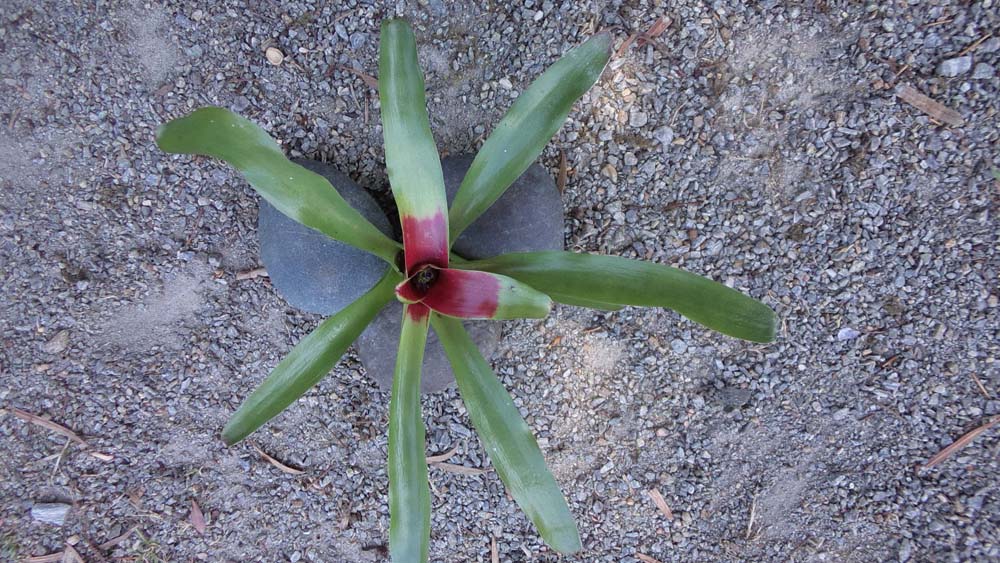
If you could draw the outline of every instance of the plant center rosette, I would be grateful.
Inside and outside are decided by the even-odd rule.
[[[419,318],[432,311],[451,317],[466,319],[501,319],[531,317],[544,317],[550,311],[551,301],[548,296],[508,277],[480,271],[448,268],[447,256],[445,259],[434,263],[424,263],[406,269],[408,277],[395,288],[396,298],[407,305],[411,315]]]

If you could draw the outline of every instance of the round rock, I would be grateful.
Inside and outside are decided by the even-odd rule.
[[[371,378],[385,391],[391,390],[403,312],[402,304],[394,300],[390,305],[384,308],[355,343],[359,358]],[[454,376],[446,355],[432,327],[429,331],[421,375],[421,392],[426,394],[443,390],[454,383]],[[462,322],[485,359],[489,359],[496,350],[499,343],[501,328],[500,323],[495,321],[467,321]]]
[[[467,258],[484,258],[509,252],[563,249],[563,226],[562,203],[554,182],[541,165],[534,164],[513,184],[497,202],[461,235],[453,248],[456,253]],[[402,305],[395,301],[380,313],[356,342],[359,357],[369,374],[383,390],[391,390],[402,317]],[[420,390],[426,394],[442,390],[454,383],[454,374],[435,333],[431,328],[425,351]],[[500,323],[493,321],[467,321],[463,323],[485,358],[489,359],[499,345]],[[464,176],[473,161],[472,155],[458,155],[442,159],[442,165],[449,205],[453,199]]]
[[[564,241],[563,206],[559,192],[552,178],[541,165],[534,163],[524,172],[491,207],[461,234],[453,246],[454,252],[468,259],[485,258],[505,253],[563,249]],[[449,207],[466,173],[474,159],[474,155],[454,155],[441,160]]]
[[[362,295],[376,283],[387,267],[381,259],[373,255],[328,237],[285,216],[265,200],[261,198],[258,217],[258,234],[260,241],[262,260],[275,287],[290,305],[308,312],[329,315],[339,311]],[[327,178],[346,201],[385,234],[392,237],[394,232],[390,223],[374,198],[347,176],[329,165],[310,160],[300,159],[296,163]]]

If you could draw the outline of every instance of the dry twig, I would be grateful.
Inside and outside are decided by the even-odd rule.
[[[560,194],[564,193],[567,182],[568,174],[568,167],[565,152],[566,151],[560,150],[560,154],[559,169],[556,184]]]
[[[426,460],[428,464],[436,464],[441,463],[446,461],[455,455],[458,449],[458,445],[449,450],[444,453],[432,456],[427,456]]]
[[[378,79],[358,69],[345,65],[338,65],[338,68],[352,73],[359,77],[364,83],[377,92],[378,90]]]
[[[951,109],[923,94],[908,84],[902,84],[896,88],[896,96],[936,120],[954,127],[959,127],[965,124],[964,118],[956,111]]]
[[[480,475],[488,472],[487,469],[474,468],[445,462],[440,462],[430,465],[432,466],[449,472],[466,475]]]
[[[1000,415],[994,415],[987,422],[964,434],[954,442],[943,449],[931,458],[918,469],[925,470],[932,468],[945,460],[957,451],[965,447],[977,437],[993,426],[1000,422]]]
[[[755,495],[752,500],[748,524],[745,537],[746,540],[750,540],[753,536],[754,527],[756,518],[757,502],[757,498]]]
[[[239,272],[235,276],[237,280],[250,280],[255,279],[259,277],[269,277],[268,271],[264,268],[255,268],[255,269]]]
[[[61,435],[85,447],[89,447],[89,444],[73,431],[64,426],[49,420],[14,407],[10,411],[17,417],[28,422],[44,428]]]
[[[120,535],[105,542],[98,545],[98,548],[105,551],[109,550],[113,548],[129,537],[133,533],[138,530],[138,526],[134,526],[129,529]]]
[[[96,451],[92,446],[73,431],[66,427],[52,421],[14,407],[10,407],[10,412],[16,417],[65,437],[73,442],[83,446],[88,449],[87,453],[93,457],[102,461],[111,461],[115,458],[111,455]],[[0,414],[7,412],[0,408]]]
[[[264,459],[284,473],[292,475],[299,475],[304,473],[304,471],[300,469],[294,468],[284,464],[266,453],[255,444],[251,444],[254,450]]]

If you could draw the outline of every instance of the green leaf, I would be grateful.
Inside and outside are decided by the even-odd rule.
[[[365,294],[332,317],[327,319],[295,346],[263,382],[243,403],[223,428],[223,439],[228,446],[243,439],[285,409],[329,373],[350,345],[379,312],[393,297],[393,289],[402,276],[390,268],[377,284]]]
[[[548,295],[555,301],[568,305],[583,307],[607,311],[617,311],[623,308],[624,305],[608,303],[584,298],[576,296],[572,296],[553,292]]]
[[[420,404],[420,375],[428,329],[429,309],[422,305],[404,305],[403,320],[389,408],[389,431],[388,454],[390,520],[390,555],[394,563],[422,563],[428,560],[430,526],[430,495],[425,447],[425,433]]]
[[[426,106],[423,76],[417,59],[414,35],[406,21],[396,19],[383,22],[381,28],[379,68],[379,92],[387,171],[391,187],[399,210],[403,234],[407,273],[412,275],[414,267],[429,263],[439,267],[448,267],[448,243],[447,202],[439,156],[430,128]]]
[[[512,277],[548,294],[556,301],[565,302],[581,299],[624,305],[665,307],[675,310],[689,319],[727,335],[756,342],[771,342],[776,336],[777,316],[768,306],[731,288],[703,277],[668,266],[618,257],[555,251],[528,253],[514,253],[467,263],[460,267],[495,272]]]
[[[450,213],[450,240],[455,241],[461,233],[495,202],[514,181],[538,158],[547,143],[563,124],[572,106],[599,78],[610,56],[611,48],[611,36],[605,32],[595,36],[570,51],[538,77],[518,98],[485,142],[468,171],[452,203]]]
[[[288,160],[273,139],[262,129],[250,121],[223,108],[206,107],[161,126],[157,132],[157,144],[164,152],[205,155],[221,159],[236,168],[259,194],[282,213],[304,225],[345,243],[370,252],[393,264],[400,248],[398,243],[388,238],[345,201],[324,177]]]
[[[459,321],[434,313],[432,323],[453,368],[462,398],[480,438],[498,474],[512,496],[535,526],[546,543],[560,553],[574,553],[582,547],[575,522],[556,481],[548,470],[533,434],[515,406],[509,394],[493,372]]]

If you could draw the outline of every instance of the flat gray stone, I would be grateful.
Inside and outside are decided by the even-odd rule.
[[[72,505],[56,502],[39,502],[33,504],[31,508],[31,515],[34,520],[48,524],[58,526],[63,525]]]
[[[453,251],[468,259],[484,258],[512,252],[523,252],[547,250],[560,250],[564,248],[564,224],[563,207],[560,195],[553,179],[541,165],[535,163],[530,166],[491,207],[463,232],[453,246]],[[449,207],[473,159],[474,155],[455,155],[441,159]]]
[[[452,250],[467,258],[484,258],[510,252],[552,250],[563,250],[563,211],[561,199],[554,182],[541,165],[533,164],[498,201],[460,236]],[[402,306],[397,302],[384,309],[355,343],[359,356],[369,375],[385,390],[391,389],[402,316]],[[443,349],[431,328],[422,368],[421,389],[424,394],[443,390],[454,383],[454,375]],[[468,321],[463,323],[485,358],[489,359],[499,345],[500,323],[493,321]],[[441,159],[449,205],[473,159],[473,155],[457,155]]]
[[[329,315],[339,311],[362,295],[378,281],[387,266],[380,258],[330,238],[289,218],[261,198],[258,219],[258,232],[261,248],[261,258],[273,284],[290,305],[308,312]],[[394,237],[392,226],[373,197],[344,174],[329,165],[310,160],[300,159],[295,162],[327,178],[347,202],[385,234]]]
[[[359,357],[370,377],[385,391],[391,391],[403,311],[401,302],[395,301],[384,308],[355,343]],[[421,392],[426,394],[443,390],[454,383],[454,375],[446,355],[432,327],[428,335],[421,376]],[[465,321],[463,324],[487,361],[497,349],[501,333],[501,324],[495,321]]]
[[[986,63],[977,63],[973,71],[973,79],[990,79],[994,76],[995,72],[993,67]]]
[[[969,55],[944,60],[939,65],[937,71],[938,75],[946,77],[955,77],[969,72],[972,68],[973,60],[971,55]]]

